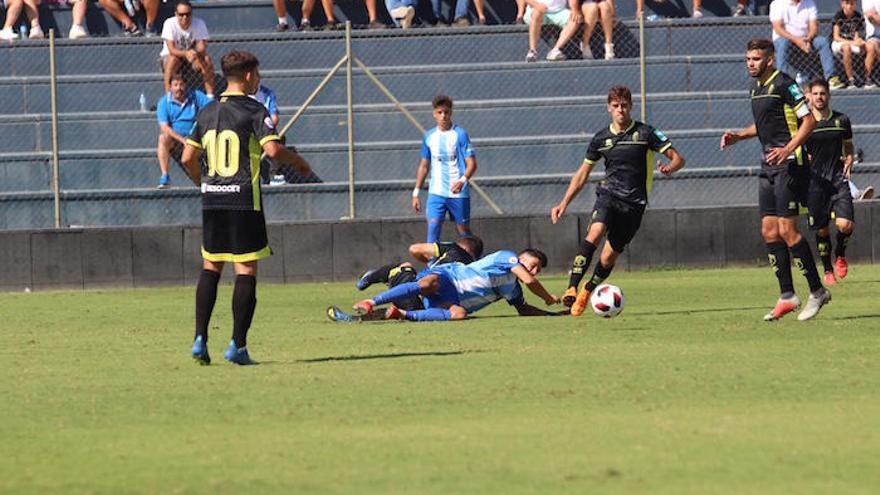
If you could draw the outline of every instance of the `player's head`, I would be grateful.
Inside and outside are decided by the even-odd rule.
[[[171,79],[171,92],[173,97],[177,100],[182,100],[185,96],[187,92],[188,87],[183,73],[178,71],[172,74]]]
[[[452,120],[453,103],[451,97],[441,94],[439,94],[433,98],[432,102],[433,114],[438,127],[442,130],[448,130],[451,126]]]
[[[479,259],[482,255],[483,251],[483,241],[478,237],[471,234],[471,235],[460,237],[456,240],[456,244],[463,249],[475,260]]]
[[[775,49],[772,41],[765,38],[757,38],[750,40],[747,44],[747,55],[746,53],[748,71],[751,77],[756,78],[761,78],[769,71],[774,69],[774,65]]]
[[[846,17],[852,17],[856,10],[856,0],[841,0],[841,9]]]
[[[608,110],[613,120],[618,126],[627,125],[631,121],[632,101],[632,95],[630,89],[625,86],[614,86],[609,89],[607,98]]]
[[[256,56],[249,52],[242,50],[233,50],[222,57],[221,62],[222,71],[229,83],[234,84],[243,85],[244,89],[247,94],[252,94],[256,92],[260,83],[259,62]]]
[[[175,16],[181,28],[185,29],[189,29],[192,23],[192,6],[189,0],[179,0],[175,8]]]
[[[518,258],[521,265],[527,269],[533,276],[537,276],[541,271],[541,269],[547,266],[548,260],[546,254],[539,250],[534,248],[527,248],[518,253]]]
[[[812,107],[820,111],[824,111],[830,103],[830,94],[828,82],[825,79],[817,78],[812,80],[807,87],[807,95]]]

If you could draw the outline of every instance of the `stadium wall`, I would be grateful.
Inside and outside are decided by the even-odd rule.
[[[150,287],[155,286],[194,285],[201,268],[200,248],[201,232],[198,227],[38,230],[0,233],[0,291]],[[423,220],[356,221],[324,223],[269,224],[269,238],[276,255],[261,263],[261,280],[276,283],[352,280],[369,268],[385,263],[407,259],[407,245],[424,239],[425,225]],[[691,209],[651,209],[646,212],[640,232],[619,261],[618,269],[633,270],[670,267],[717,267],[733,265],[764,266],[766,258],[765,249],[759,234],[759,216],[756,206]],[[551,225],[547,215],[475,218],[472,225],[474,231],[484,239],[487,253],[503,248],[518,249],[528,246],[537,247],[547,252],[550,262],[547,272],[560,273],[566,270],[589,223],[588,215],[569,215],[556,225]],[[856,203],[856,231],[848,253],[851,261],[880,263],[880,201]],[[446,234],[455,230],[447,225]]]

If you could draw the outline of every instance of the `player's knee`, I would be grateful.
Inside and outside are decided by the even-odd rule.
[[[801,236],[798,229],[796,224],[793,222],[784,222],[779,225],[778,229],[779,235],[789,246],[793,245],[800,241]]]
[[[837,227],[840,232],[846,235],[852,235],[854,223],[850,220],[844,219],[838,219],[836,223],[837,223]]]
[[[768,222],[764,222],[762,225],[761,232],[763,239],[767,242],[774,242],[779,240],[780,236],[779,230],[776,224]]]
[[[449,308],[450,314],[450,320],[464,320],[467,316],[467,312],[462,306],[454,305]]]

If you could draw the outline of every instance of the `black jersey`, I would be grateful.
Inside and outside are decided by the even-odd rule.
[[[592,164],[604,157],[606,178],[599,185],[599,192],[606,192],[628,202],[645,205],[653,183],[654,152],[665,152],[673,145],[662,132],[646,124],[633,120],[624,132],[616,134],[610,126],[596,133],[588,146],[585,157],[585,162]]]
[[[469,264],[475,261],[471,255],[456,243],[452,242],[439,242],[434,243],[435,253],[435,259],[428,265],[431,267],[442,264],[457,262],[464,264]]]
[[[817,119],[817,125],[806,145],[807,150],[811,156],[811,170],[813,176],[823,178],[830,181],[843,174],[843,149],[845,141],[851,141],[853,136],[850,121],[847,115],[836,111],[831,111],[828,118]]]
[[[260,160],[263,145],[267,142],[279,139],[265,107],[256,100],[242,93],[227,92],[220,95],[220,100],[205,107],[199,114],[193,132],[187,139],[187,143],[204,151],[208,159],[202,162],[201,186],[204,209],[245,210],[261,211]]]
[[[847,40],[854,40],[856,33],[863,39],[865,39],[865,20],[861,12],[855,11],[853,17],[849,18],[848,19],[841,8],[835,15],[832,22],[832,26],[839,26],[840,37]]]
[[[788,144],[798,131],[799,119],[809,114],[810,110],[803,92],[796,82],[786,74],[776,70],[763,84],[757,79],[753,84],[751,90],[751,105],[758,136],[762,146],[765,157],[771,148],[783,147]],[[799,147],[789,159],[796,160],[798,165],[804,165],[803,149]],[[767,164],[766,160],[762,160],[762,167],[769,168],[774,168]]]

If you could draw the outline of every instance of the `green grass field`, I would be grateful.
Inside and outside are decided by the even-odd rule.
[[[230,286],[221,287],[209,342],[215,365],[200,368],[189,359],[194,288],[0,295],[0,332],[4,337],[0,413],[0,494],[100,493],[209,494],[243,493],[436,494],[470,493],[809,494],[876,494],[880,488],[880,266],[860,265],[834,291],[834,301],[813,321],[799,324],[793,316],[771,325],[760,320],[776,298],[775,281],[768,269],[665,271],[614,274],[610,281],[624,288],[628,306],[620,318],[517,318],[505,303],[498,303],[465,322],[437,324],[397,323],[333,324],[324,318],[328,304],[350,305],[360,295],[351,284],[262,285],[249,347],[261,366],[242,368],[222,362],[222,350],[231,333]],[[562,277],[544,279],[550,289],[561,293]],[[795,275],[802,298],[806,293],[802,277]]]

